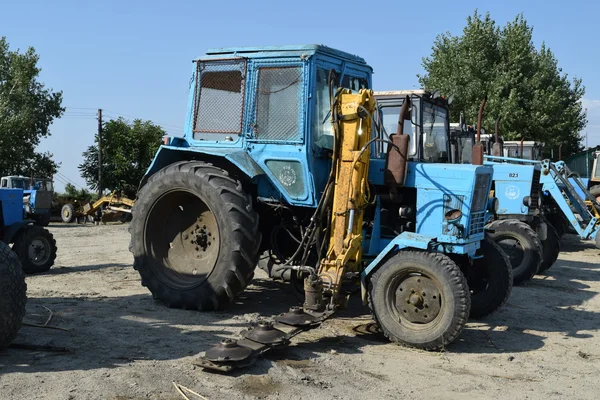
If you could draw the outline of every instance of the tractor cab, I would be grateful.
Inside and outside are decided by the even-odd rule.
[[[30,190],[30,178],[23,176],[7,176],[1,178],[0,183],[1,188],[10,188],[26,190]]]
[[[372,68],[360,57],[321,45],[301,45],[257,48],[229,48],[209,50],[205,56],[195,60],[190,83],[189,105],[184,136],[168,138],[157,154],[147,176],[180,158],[194,159],[200,154],[214,163],[236,169],[256,185],[258,198],[265,201],[281,201],[294,206],[315,207],[326,183],[327,175],[313,172],[329,169],[334,145],[334,135],[331,120],[331,102],[338,87],[357,90],[371,87]]]
[[[449,112],[446,98],[421,90],[403,90],[395,91],[375,92],[379,111],[378,116],[387,135],[396,132],[401,107],[408,95],[412,106],[412,120],[405,120],[404,132],[410,136],[408,155],[410,160],[441,163],[448,162],[450,148],[447,133],[449,125]]]

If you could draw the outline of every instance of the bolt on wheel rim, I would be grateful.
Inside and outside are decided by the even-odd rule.
[[[435,282],[427,276],[419,275],[415,276],[410,276],[400,282],[396,292],[396,307],[401,319],[405,319],[409,322],[417,324],[424,324],[432,322],[439,314],[441,309],[440,292]]]

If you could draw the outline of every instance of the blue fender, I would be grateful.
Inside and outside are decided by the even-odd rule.
[[[361,279],[364,283],[369,276],[379,267],[383,260],[387,258],[388,254],[393,253],[406,248],[411,248],[425,250],[430,250],[436,247],[434,241],[435,238],[411,232],[404,232],[395,237],[361,273]]]
[[[250,157],[246,151],[242,150],[232,152],[231,149],[221,148],[181,147],[175,146],[162,145],[157,152],[142,181],[144,183],[149,177],[163,168],[175,162],[186,160],[201,159],[202,155],[224,158],[234,165],[250,178],[265,174],[264,170]],[[175,140],[175,137],[170,140]]]
[[[437,247],[434,241],[435,238],[411,232],[404,232],[395,237],[361,273],[361,289],[363,302],[366,302],[367,290],[367,283],[368,279],[387,258],[389,255],[394,254],[403,249],[410,248],[425,250],[431,250]]]

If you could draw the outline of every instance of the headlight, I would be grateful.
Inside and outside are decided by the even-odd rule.
[[[455,209],[451,209],[445,213],[444,218],[447,222],[452,223],[454,223],[460,220],[463,214],[461,210]]]
[[[488,200],[488,209],[489,211],[494,213],[495,214],[498,212],[499,208],[499,202],[498,198],[494,197],[493,197]]]
[[[532,203],[531,197],[529,196],[525,196],[523,199],[523,204],[528,207],[531,207]]]

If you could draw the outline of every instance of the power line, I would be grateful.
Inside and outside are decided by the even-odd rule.
[[[60,172],[57,171],[57,176],[58,174],[61,178],[66,180],[73,185],[80,188],[80,189],[84,189],[84,188],[68,177]]]

